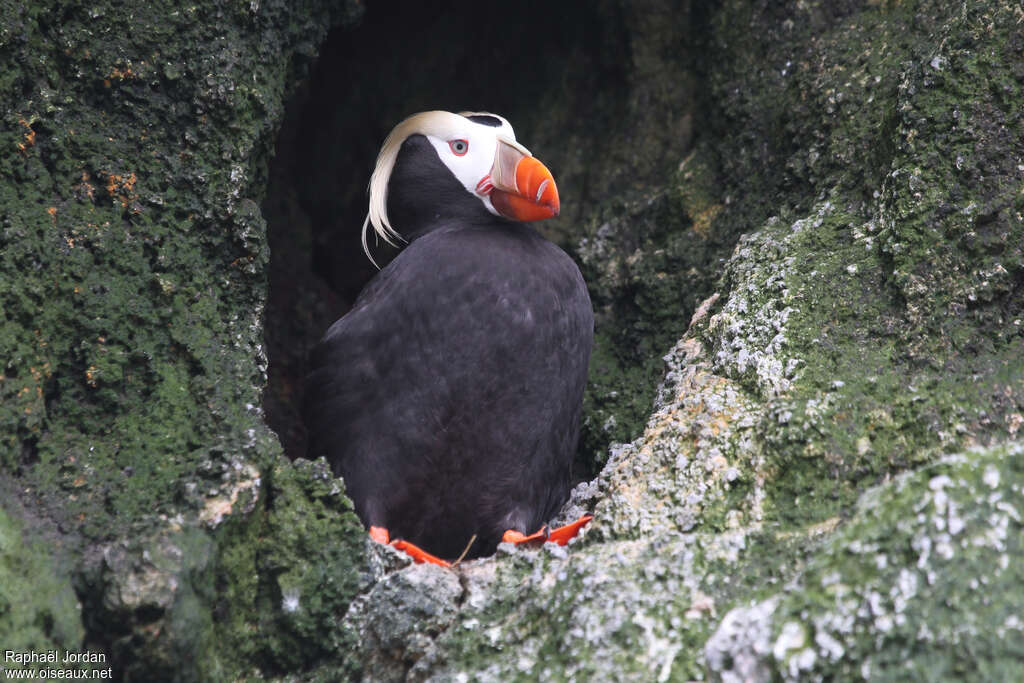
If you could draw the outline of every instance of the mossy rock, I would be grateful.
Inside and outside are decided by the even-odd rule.
[[[267,367],[261,332],[267,257],[266,227],[258,208],[286,96],[305,72],[329,27],[353,21],[362,10],[357,2],[268,2],[187,5],[160,2],[126,8],[115,3],[3,3],[0,7],[0,120],[0,390],[0,477],[5,493],[3,563],[9,573],[0,628],[18,646],[102,650],[121,679],[209,680],[250,671],[314,668],[323,654],[307,633],[320,628],[330,608],[344,609],[359,582],[364,535],[338,482],[281,460],[280,446],[261,418],[260,399]],[[300,611],[283,610],[274,581],[305,592]],[[260,614],[272,627],[247,616],[262,599],[274,602]],[[53,542],[19,541],[19,525]],[[46,610],[34,605],[47,595],[60,597]],[[271,496],[288,506],[272,510]]]
[[[1023,444],[1015,443],[953,455],[866,492],[850,522],[811,558],[800,576],[782,590],[755,604],[739,607],[729,613],[704,649],[709,666],[718,676],[787,680],[1016,680],[1024,673],[1019,635],[1024,626],[1020,616],[1024,603],[1020,590],[1021,525],[1020,507],[1024,499]]]
[[[84,638],[84,631],[81,620],[81,606],[72,587],[70,574],[52,561],[56,550],[43,542],[27,539],[22,526],[0,509],[0,636],[5,644],[3,649],[18,654],[14,662],[5,658],[0,670],[53,668],[48,662],[31,662],[31,654],[42,655],[55,651],[62,662],[67,651],[80,652]]]

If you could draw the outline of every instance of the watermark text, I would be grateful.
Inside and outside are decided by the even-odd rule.
[[[0,680],[112,680],[112,667],[104,666],[107,662],[105,653],[98,652],[65,650],[25,651],[5,649],[0,664]]]

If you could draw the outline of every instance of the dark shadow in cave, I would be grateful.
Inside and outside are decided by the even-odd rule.
[[[486,110],[501,113],[515,125],[518,137],[555,172],[563,199],[563,217],[541,227],[551,238],[578,237],[578,220],[588,199],[587,175],[559,176],[561,166],[588,167],[579,157],[601,153],[601,135],[590,135],[591,146],[580,146],[580,127],[601,132],[620,118],[624,106],[622,62],[627,51],[622,24],[598,14],[589,0],[554,3],[532,0],[507,5],[452,2],[439,11],[429,4],[379,0],[368,4],[363,22],[354,29],[336,30],[328,36],[313,72],[289,104],[270,171],[270,182],[263,210],[268,226],[271,253],[269,294],[265,325],[270,379],[263,398],[267,422],[278,434],[289,458],[305,455],[305,435],[299,413],[307,352],[333,321],[343,314],[375,271],[361,250],[360,231],[367,207],[366,187],[379,146],[393,125],[409,114],[427,109]],[[374,249],[378,262],[393,257],[385,244]],[[567,131],[572,131],[573,144],[559,144]]]

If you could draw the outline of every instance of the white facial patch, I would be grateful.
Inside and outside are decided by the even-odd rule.
[[[501,121],[501,125],[497,126],[486,125],[464,118],[464,125],[460,125],[457,130],[445,131],[452,136],[449,140],[433,135],[426,135],[441,160],[469,193],[477,197],[492,214],[500,215],[493,206],[489,195],[494,186],[490,179],[490,175],[495,159],[500,138],[515,142],[515,134],[510,124],[502,118],[491,114],[484,115]],[[452,146],[456,140],[465,140],[468,144],[468,149],[462,154],[457,154],[457,149],[461,149],[461,145]],[[461,116],[470,116],[474,113],[465,113]]]

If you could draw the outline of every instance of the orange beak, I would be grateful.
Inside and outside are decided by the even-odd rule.
[[[549,170],[520,145],[511,141],[500,139],[490,177],[495,189],[490,194],[492,205],[503,216],[512,220],[524,222],[543,220],[559,215],[560,205],[556,184]]]

